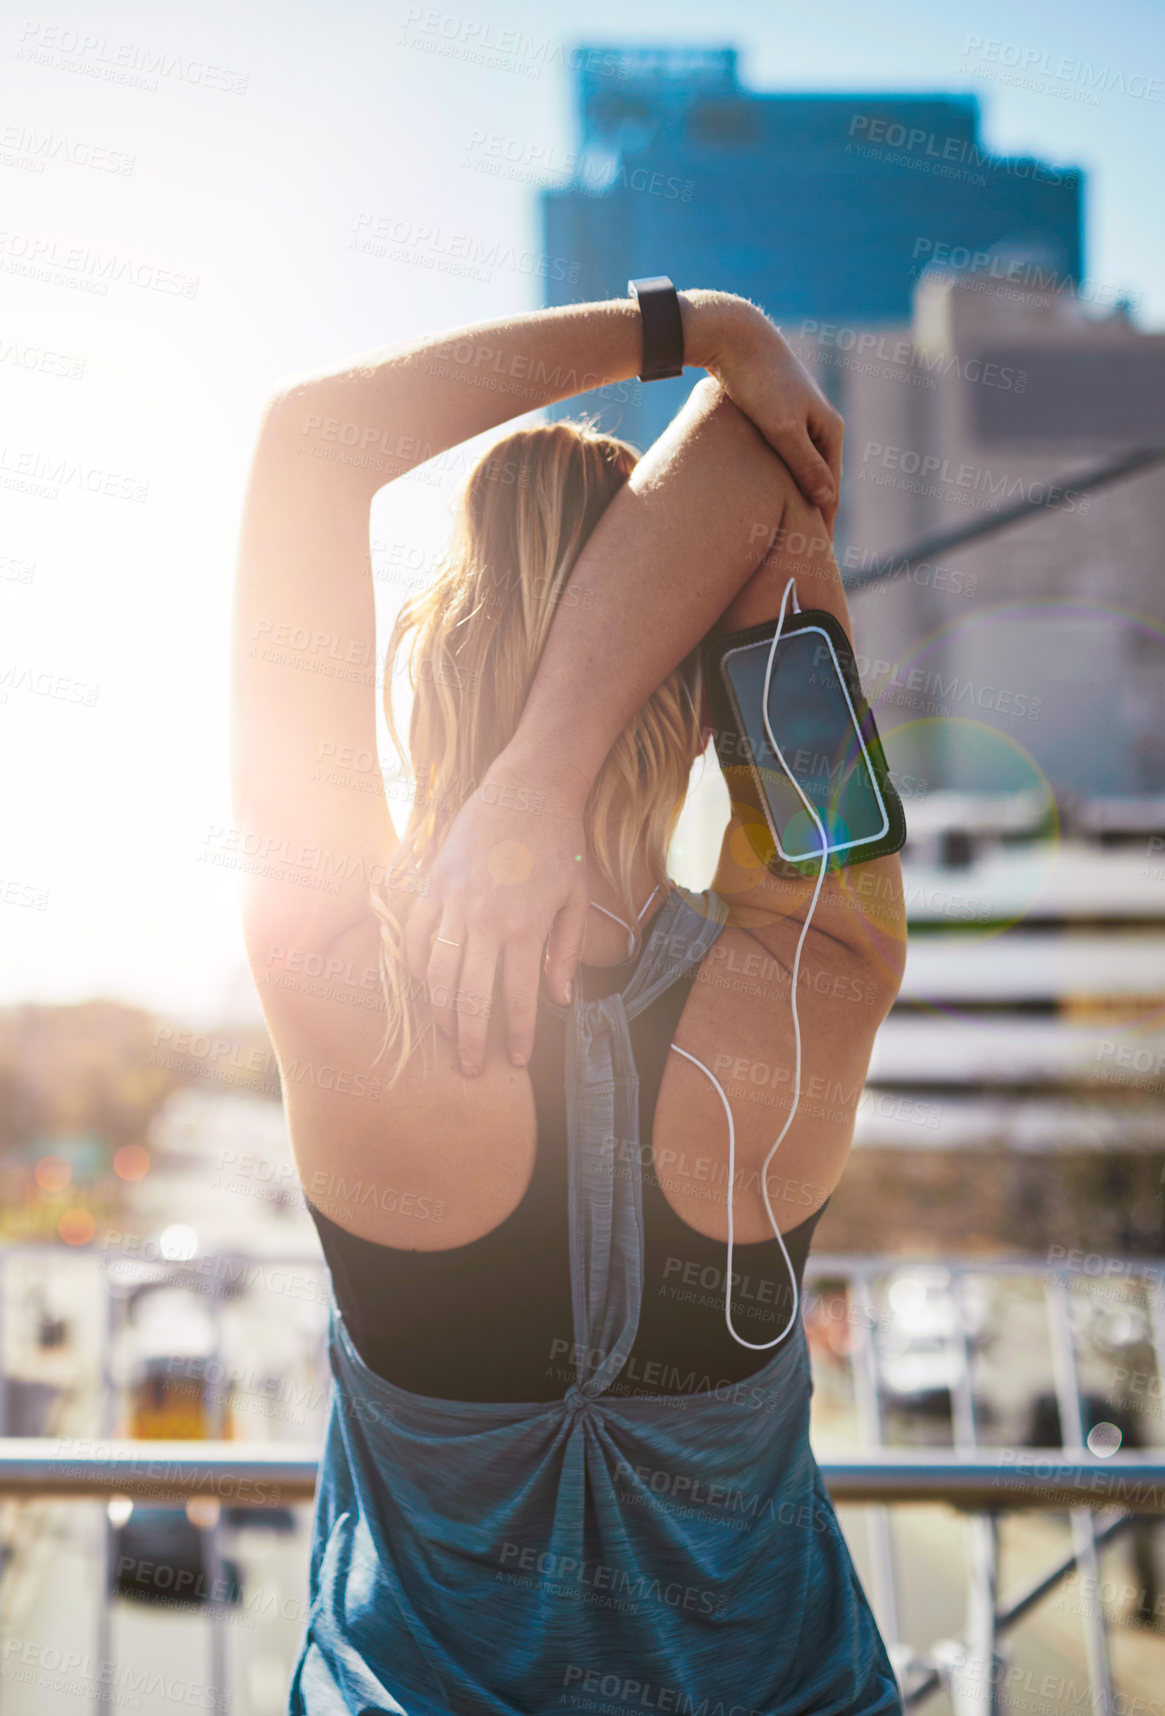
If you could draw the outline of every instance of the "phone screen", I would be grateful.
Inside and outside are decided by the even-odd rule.
[[[891,822],[831,638],[822,627],[810,625],[782,636],[777,648],[769,690],[768,717],[774,740],[805,795],[821,818],[830,852],[849,851],[884,839]],[[822,858],[820,833],[767,741],[762,713],[762,698],[772,638],[733,648],[724,654],[723,665],[741,730],[747,736],[777,849],[783,859],[793,862]]]

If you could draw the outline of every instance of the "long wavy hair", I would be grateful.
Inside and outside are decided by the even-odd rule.
[[[586,424],[561,421],[520,430],[492,446],[469,474],[457,510],[452,538],[433,583],[403,602],[388,643],[383,696],[388,729],[407,776],[411,762],[414,795],[406,829],[385,880],[372,888],[372,904],[381,925],[380,966],[388,1024],[378,1062],[387,1058],[384,1082],[393,1086],[416,1048],[430,1040],[436,1025],[404,959],[401,879],[423,877],[459,811],[516,731],[558,606],[588,600],[589,592],[570,588],[571,573],[592,531],[638,461],[637,449]],[[666,855],[684,802],[693,763],[701,753],[701,673],[698,649],[692,651],[654,692],[615,741],[589,793],[584,813],[590,860],[613,892],[628,923],[636,916],[629,885],[635,856],[645,851],[654,881],[667,886]],[[403,653],[414,697],[405,749],[393,718],[391,685]]]

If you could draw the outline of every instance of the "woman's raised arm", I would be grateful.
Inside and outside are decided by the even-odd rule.
[[[236,824],[231,843],[245,855],[243,913],[253,959],[266,971],[273,947],[324,953],[368,913],[367,883],[398,845],[384,790],[352,791],[334,780],[330,759],[375,757],[377,671],[368,518],[372,496],[385,484],[441,452],[515,416],[606,383],[619,384],[636,375],[643,361],[639,309],[631,299],[530,313],[367,354],[349,364],[292,379],[276,391],[263,415],[244,503],[236,583],[233,665],[232,773]],[[836,496],[840,470],[840,422],[762,311],[729,294],[695,291],[680,296],[687,360],[722,377],[722,384],[809,488]]]
[[[611,503],[580,554],[570,579],[589,599],[558,608],[517,733],[457,817],[429,874],[429,895],[415,904],[405,932],[411,972],[419,981],[490,994],[498,957],[502,958],[510,1054],[521,1065],[531,1053],[543,948],[550,937],[547,973],[553,994],[564,1002],[581,946],[587,903],[583,814],[588,793],[615,739],[655,689],[705,636],[767,559],[794,489],[788,470],[715,381],[701,384]],[[478,1072],[484,1062],[487,1022],[481,1013],[439,1014],[438,1027],[457,1038],[463,1072]],[[847,618],[835,569],[832,577],[801,575],[804,605],[831,607]],[[528,803],[531,790],[542,807],[537,815],[505,808],[513,802]],[[501,857],[520,851],[522,864],[509,867]]]
[[[369,497],[380,487],[440,453],[520,415],[591,390],[610,388],[614,398],[640,371],[642,359],[640,312],[635,300],[628,298],[529,312],[361,354],[350,362],[285,380],[277,390],[269,421],[281,423],[299,450],[346,468],[351,481]],[[836,508],[840,473],[840,421],[764,313],[745,299],[716,290],[694,289],[679,294],[686,366],[708,369],[782,457],[807,498],[830,512]]]

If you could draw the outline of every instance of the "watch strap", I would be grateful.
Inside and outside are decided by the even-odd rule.
[[[681,376],[684,365],[684,340],[682,318],[677,292],[671,280],[664,275],[628,281],[628,292],[638,302],[641,319],[643,352],[639,379],[644,382]]]

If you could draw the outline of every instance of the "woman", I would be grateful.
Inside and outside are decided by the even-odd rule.
[[[711,890],[693,895],[668,881],[665,859],[693,763],[708,739],[697,649],[705,635],[774,617],[791,576],[801,602],[849,621],[830,542],[840,471],[840,424],[761,311],[723,293],[681,295],[685,361],[710,373],[643,459],[618,440],[567,423],[522,430],[496,445],[469,477],[453,547],[431,588],[406,601],[388,654],[410,647],[414,800],[398,840],[375,753],[376,656],[367,511],[384,482],[508,418],[600,384],[619,389],[640,369],[639,313],[632,300],[549,310],[391,349],[281,388],[262,422],[243,519],[236,621],[235,820],[268,859],[245,883],[247,945],[280,1063],[297,1164],[332,1274],[334,1398],[317,1497],[308,1622],[291,1689],[291,1712],[462,1713],[656,1710],[870,1716],[901,1709],[894,1677],[807,1442],[810,1371],[793,1282],[845,1160],[874,1036],[901,980],[904,928],[897,860],[827,874],[804,938],[813,882],[764,870],[734,813]],[[803,1054],[799,1102],[776,1161],[771,1148],[790,1114],[795,1050],[791,976],[803,940],[796,991]]]

